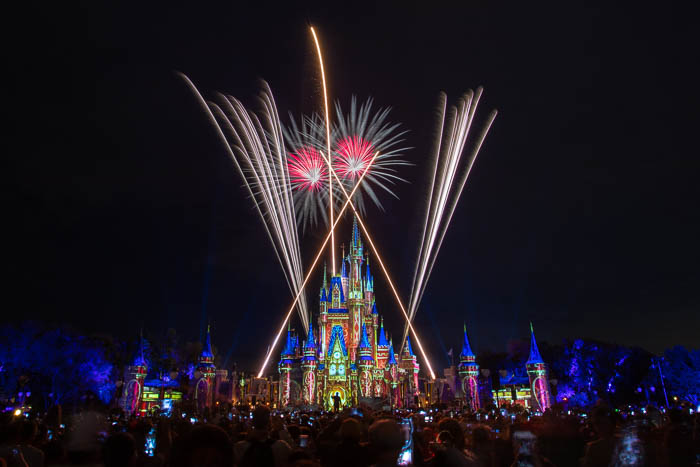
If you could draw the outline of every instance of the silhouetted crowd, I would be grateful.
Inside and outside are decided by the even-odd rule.
[[[672,409],[664,413],[651,407],[630,416],[600,405],[587,412],[565,412],[555,408],[538,417],[522,412],[510,414],[495,410],[488,413],[458,413],[453,410],[406,411],[402,412],[347,409],[339,413],[298,411],[273,413],[265,406],[225,409],[198,417],[175,411],[169,416],[127,418],[120,414],[88,411],[62,416],[60,407],[41,417],[17,412],[4,412],[0,429],[0,466],[42,467],[47,466],[162,467],[215,467],[392,466],[396,465],[493,467],[526,466],[540,467],[591,466],[699,466],[698,415],[687,409]]]

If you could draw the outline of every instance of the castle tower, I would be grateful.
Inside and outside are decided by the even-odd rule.
[[[291,374],[293,363],[293,359],[295,355],[295,344],[292,335],[290,325],[288,326],[287,336],[285,346],[282,352],[280,361],[278,368],[280,375],[279,386],[279,399],[280,407],[284,407],[289,404],[291,396]]]
[[[551,406],[551,395],[548,380],[548,373],[546,365],[540,354],[536,341],[532,324],[530,322],[531,336],[531,344],[529,357],[526,366],[530,384],[532,403],[532,408],[544,412]]]
[[[387,365],[389,359],[390,347],[389,343],[386,338],[386,333],[384,329],[384,323],[382,318],[379,330],[376,348],[377,348],[376,352],[377,356],[376,360],[376,364],[379,369],[385,369]]]
[[[357,358],[357,348],[361,339],[361,329],[364,322],[365,306],[362,288],[361,267],[363,260],[363,248],[357,224],[357,218],[354,216],[353,225],[352,236],[348,258],[350,267],[349,277],[348,307],[350,322],[350,356],[353,361]]]
[[[366,326],[363,323],[362,330],[362,338],[358,349],[359,353],[358,365],[359,371],[359,388],[360,396],[365,397],[372,397],[372,369],[374,365],[374,360],[372,356],[372,348],[369,343],[366,330]]]
[[[389,356],[387,364],[390,374],[390,395],[391,403],[392,407],[401,407],[400,400],[399,382],[398,365],[393,346],[393,342],[394,341],[390,340],[389,345]]]
[[[314,405],[316,384],[316,367],[317,363],[316,358],[316,346],[311,322],[310,321],[308,336],[304,348],[304,356],[302,361],[303,379],[302,383],[303,401],[305,405]]]
[[[409,378],[407,391],[407,395],[414,396],[419,395],[419,387],[418,380],[419,366],[417,362],[417,358],[412,348],[410,339],[410,335],[407,335],[406,343],[405,345],[403,354],[401,358],[401,366],[406,372]]]
[[[319,347],[320,345],[319,358],[322,363],[325,359],[326,347],[326,330],[328,319],[328,305],[330,301],[327,286],[327,275],[326,266],[324,262],[323,283],[320,295],[320,311],[318,327],[319,329]]]
[[[141,409],[144,386],[144,382],[148,370],[146,361],[144,357],[143,338],[142,330],[139,336],[139,347],[132,365],[127,367],[125,377],[125,384],[120,405],[127,415],[138,414]]]
[[[214,356],[211,347],[210,326],[208,324],[205,344],[198,360],[196,369],[198,376],[195,386],[195,399],[198,410],[202,410],[206,407],[211,407],[213,400],[213,386],[216,373],[216,369],[214,363]]]
[[[479,368],[475,360],[476,357],[470,346],[465,323],[464,328],[463,346],[460,355],[459,373],[461,384],[461,388],[465,398],[465,401],[472,411],[477,411],[480,407],[478,384],[478,378]]]
[[[366,263],[366,271],[364,279],[364,299],[367,304],[374,304],[374,281],[370,271],[369,259],[369,255],[368,253]]]

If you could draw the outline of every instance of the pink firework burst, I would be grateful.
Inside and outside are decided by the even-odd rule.
[[[304,147],[298,150],[296,154],[290,153],[288,159],[288,168],[292,187],[299,190],[318,191],[324,187],[327,176],[327,165],[321,154],[314,148],[308,147]]]
[[[376,150],[371,142],[358,136],[347,136],[338,141],[336,150],[334,156],[334,165],[339,175],[344,178],[355,179],[359,178],[371,160]]]

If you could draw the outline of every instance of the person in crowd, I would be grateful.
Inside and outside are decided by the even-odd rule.
[[[373,455],[374,459],[374,467],[380,467],[393,466],[397,465],[398,458],[404,443],[403,436],[397,423],[395,420],[386,418],[375,421],[369,428],[368,434],[370,451]]]
[[[345,467],[349,467],[353,466],[362,467],[369,465],[370,460],[367,446],[361,442],[362,436],[362,425],[356,418],[347,418],[341,423],[339,432],[340,438],[340,442],[334,451],[335,453],[331,460],[330,466]]]
[[[435,441],[445,449],[444,456],[448,465],[459,466],[469,466],[478,467],[478,461],[475,455],[471,452],[467,450],[466,445],[465,437],[460,423],[455,418],[442,418],[438,424],[438,439]],[[441,435],[445,441],[441,443],[439,439]],[[444,432],[449,433],[450,437],[449,439]]]
[[[615,424],[608,409],[604,407],[598,407],[593,412],[591,418],[591,422],[597,438],[586,445],[584,457],[581,460],[581,466],[585,467],[606,466],[610,464],[616,446],[615,433]]]
[[[254,466],[267,467],[282,467],[286,465],[289,456],[291,452],[291,448],[288,443],[280,439],[275,440],[270,437],[271,420],[270,419],[270,410],[265,406],[259,406],[253,411],[252,424],[252,429],[248,436],[248,439],[235,443],[234,450],[236,463],[242,467]]]
[[[107,438],[103,446],[102,456],[104,467],[134,467],[137,459],[137,454],[136,443],[133,436],[127,433],[116,433]]]
[[[170,464],[174,467],[189,467],[193,466],[204,467],[230,467],[234,462],[232,445],[228,436],[222,428],[213,425],[203,424],[193,428],[187,436],[177,442],[173,447],[173,452]]]

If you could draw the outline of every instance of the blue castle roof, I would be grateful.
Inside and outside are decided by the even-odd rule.
[[[390,342],[389,351],[389,357],[388,364],[390,365],[392,364],[397,365],[397,360],[396,362],[395,354],[393,346],[393,342]]]
[[[305,347],[307,349],[315,349],[315,342],[313,333],[312,324],[313,323],[309,322],[309,327],[307,339]]]
[[[294,340],[292,336],[291,329],[288,327],[287,335],[286,340],[285,346],[282,352],[282,355],[285,356],[294,355],[295,351],[295,349]]]
[[[531,339],[530,354],[528,359],[527,364],[532,364],[545,363],[541,356],[538,348],[534,333],[534,329],[531,322],[530,324],[531,332]]]
[[[139,339],[139,347],[136,354],[133,362],[133,366],[141,366],[146,367],[147,365],[144,355],[144,345],[143,332],[141,331]]]
[[[321,290],[320,301],[322,302],[326,302],[327,300],[327,296],[325,288],[322,287]]]
[[[353,222],[352,241],[352,245],[357,248],[359,241],[360,243],[360,236],[357,221],[357,217],[355,214]]]
[[[337,285],[339,290],[340,300],[341,303],[345,303],[345,300],[341,278],[336,276],[331,278],[331,282],[330,291],[328,295],[328,300],[331,301],[332,299],[332,292],[334,288],[335,285]]]
[[[213,353],[211,347],[210,328],[210,325],[208,325],[207,330],[205,344],[201,353],[200,358],[214,358]]]
[[[407,335],[406,344],[406,348],[409,354],[410,355],[414,357],[415,357],[415,355],[412,348],[410,339],[410,335]]]
[[[388,346],[389,344],[386,339],[385,333],[383,325],[383,320],[382,318],[380,329],[378,342],[378,346]]]
[[[372,310],[372,314],[378,315],[377,307],[376,306],[376,302],[374,302],[373,305]]]
[[[342,259],[341,275],[343,278],[347,278],[348,277],[345,258]]]
[[[460,356],[465,357],[475,357],[475,355],[470,346],[469,342],[466,327],[466,323],[464,326],[464,332],[463,345],[462,350]]]
[[[359,347],[361,349],[369,349],[371,348],[367,335],[365,323],[362,324],[361,339]]]
[[[342,326],[338,325],[334,325],[331,331],[331,336],[329,341],[328,354],[329,358],[332,354],[332,352],[336,342],[336,340],[339,340],[342,351],[344,356],[347,356],[347,351],[346,344],[344,338],[343,330]]]

